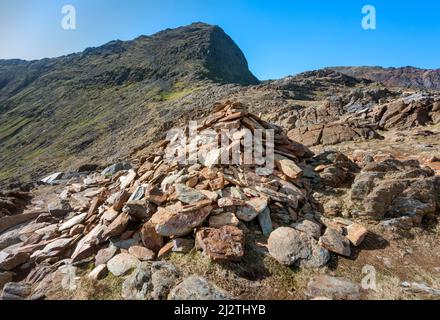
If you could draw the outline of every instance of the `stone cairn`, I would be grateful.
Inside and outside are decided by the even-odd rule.
[[[330,257],[329,251],[350,257],[350,245],[359,245],[367,231],[358,224],[333,223],[331,228],[318,213],[319,204],[311,197],[312,191],[301,167],[305,158],[310,157],[310,151],[302,145],[290,140],[279,128],[248,112],[241,103],[215,104],[212,113],[198,123],[196,135],[190,136],[188,127],[184,128],[185,144],[177,140],[177,135],[160,142],[153,155],[141,159],[135,168],[123,163],[113,165],[100,172],[91,173],[80,182],[67,183],[57,200],[49,204],[47,212],[40,215],[20,233],[27,235],[24,241],[1,252],[0,269],[8,272],[26,264],[31,270],[26,279],[28,283],[37,283],[49,272],[63,264],[72,264],[93,258],[96,268],[91,275],[99,280],[108,270],[116,276],[123,275],[142,261],[160,260],[172,252],[187,253],[195,248],[214,261],[240,261],[245,255],[245,240],[249,224],[259,226],[263,235],[268,237],[267,252],[281,264],[308,267],[320,267],[326,264]],[[262,143],[257,146],[262,155],[270,156],[266,149],[269,145],[273,150],[274,169],[266,172],[263,166],[254,162],[245,164],[243,151],[237,164],[217,164],[224,153],[231,155],[232,149],[244,150],[246,133],[252,136],[258,128],[263,131]],[[178,156],[191,145],[203,150],[219,142],[225,129],[234,129],[227,137],[230,146],[209,151],[198,163],[191,164],[177,156],[169,157],[171,149]],[[273,142],[269,141],[264,130],[272,130]]]

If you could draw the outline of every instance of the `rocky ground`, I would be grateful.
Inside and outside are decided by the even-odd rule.
[[[270,112],[261,118],[239,103],[216,104],[199,123],[198,137],[187,140],[187,145],[194,143],[203,149],[215,142],[223,128],[235,128],[238,133],[228,137],[232,146],[242,147],[244,134],[259,128],[275,130],[275,170],[262,176],[255,173],[256,168],[265,169],[257,163],[217,165],[216,160],[231,149],[208,152],[199,165],[165,161],[166,150],[182,151],[175,138],[159,142],[151,152],[128,163],[118,163],[101,170],[95,166],[85,166],[74,172],[53,174],[39,186],[30,190],[15,190],[1,195],[0,240],[0,275],[3,299],[362,299],[438,299],[440,286],[439,224],[440,191],[438,142],[436,138],[439,133],[436,96],[408,94],[409,99],[397,100],[392,93],[384,91],[371,104],[371,93],[335,103],[326,100],[306,112],[292,112],[277,119],[282,128],[263,120],[274,116]],[[359,128],[359,118],[375,134],[366,136],[341,135],[339,130],[321,131],[319,143],[308,143],[309,139],[290,139],[297,128],[313,125],[326,125],[349,118],[353,120],[353,132]],[[209,128],[217,133],[214,137],[206,133]],[[312,112],[314,108],[333,112]],[[347,112],[347,103],[356,107]],[[365,109],[360,103],[372,105]]]

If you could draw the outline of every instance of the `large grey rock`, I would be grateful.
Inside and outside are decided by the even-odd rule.
[[[150,297],[150,293],[152,289],[150,264],[145,262],[141,262],[138,266],[132,273],[124,282],[122,286],[122,290],[121,294],[124,300],[144,300]]]
[[[305,233],[288,227],[280,227],[271,233],[268,240],[268,244],[269,254],[282,264],[289,266],[294,264],[306,267],[312,267],[316,268],[325,265],[328,261],[330,257],[329,252],[317,244],[315,240]]]
[[[172,289],[168,297],[169,300],[232,300],[233,298],[230,294],[210,283],[205,279],[197,275],[192,275],[184,280],[184,281]]]
[[[32,297],[43,297],[53,293],[66,290],[67,291],[73,291],[78,288],[78,284],[79,278],[77,274],[77,267],[68,264],[59,267],[57,270],[53,271],[53,266],[51,267],[47,266],[42,268],[34,277],[32,282],[38,284],[33,291]]]
[[[190,204],[201,200],[206,199],[206,197],[203,193],[196,189],[190,188],[183,184],[176,184],[175,186],[176,198],[184,203]]]
[[[42,179],[41,182],[49,184],[52,184],[58,180],[62,178],[63,174],[63,172],[56,172],[58,173],[54,173]]]
[[[264,236],[265,235],[266,236],[270,234],[273,230],[272,222],[270,214],[270,210],[267,206],[266,209],[258,215],[258,219]]]
[[[292,224],[292,227],[297,230],[303,232],[316,239],[318,239],[321,235],[321,226],[319,223],[309,220],[305,219],[297,223]]]
[[[370,216],[374,218],[379,219],[383,218],[390,208],[390,206],[396,197],[402,193],[405,189],[407,187],[407,183],[400,181],[383,181],[376,187],[372,191],[364,200],[364,204],[365,212]]]
[[[114,275],[116,276],[120,276],[125,274],[130,270],[134,269],[138,266],[140,262],[138,259],[131,255],[127,253],[120,253],[108,261],[107,266],[108,270]]]
[[[19,283],[9,282],[4,286],[3,291],[1,298],[1,300],[23,300],[27,298],[30,294],[31,293],[31,289],[29,285],[24,283]]]
[[[61,217],[65,215],[71,211],[72,209],[70,205],[68,200],[63,200],[59,199],[55,201],[50,203],[49,202],[48,209],[49,213],[54,217]]]
[[[118,163],[111,165],[104,169],[101,173],[103,175],[113,175],[118,172],[124,170],[129,170],[133,167],[130,164],[126,163]]]
[[[325,297],[333,299],[342,300],[355,300],[360,298],[360,286],[346,279],[342,278],[333,277],[325,275],[318,275],[313,278],[308,284],[307,289],[307,294],[312,297]]]
[[[152,282],[153,290],[151,295],[153,299],[158,300],[162,300],[166,299],[170,290],[174,287],[177,282],[179,275],[179,273],[175,266],[167,262],[162,261],[158,261],[153,263],[151,268],[152,274]]]

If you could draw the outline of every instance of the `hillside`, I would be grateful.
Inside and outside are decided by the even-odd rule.
[[[425,89],[440,90],[440,69],[431,70],[429,69],[422,69],[411,67],[394,68],[372,67],[332,67],[331,69],[356,78],[362,78],[381,83],[390,87],[397,87],[419,89]]]
[[[166,121],[177,119],[180,115],[173,102],[210,84],[216,86],[226,83],[237,85],[258,84],[257,80],[248,69],[247,62],[242,52],[233,41],[221,28],[201,23],[196,23],[189,26],[162,31],[151,36],[142,36],[130,41],[113,41],[100,47],[87,49],[83,52],[57,58],[34,61],[0,60],[0,181],[15,181],[20,178],[26,180],[39,178],[53,168],[67,168],[98,159],[110,162],[148,140],[149,128],[161,129]]]

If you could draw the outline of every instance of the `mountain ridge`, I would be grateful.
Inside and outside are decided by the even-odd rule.
[[[367,79],[373,81],[382,83],[388,86],[407,88],[424,89],[440,90],[440,69],[424,69],[410,66],[400,67],[388,67],[388,68],[377,66],[361,66],[357,67],[343,66],[337,67],[329,67],[329,69],[354,77]]]

